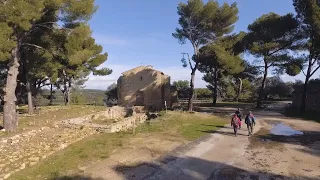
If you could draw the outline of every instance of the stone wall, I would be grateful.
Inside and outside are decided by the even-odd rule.
[[[114,133],[117,132],[124,131],[133,127],[134,123],[137,125],[146,121],[148,116],[144,113],[135,113],[131,116],[126,118],[122,118],[121,120],[116,121],[113,123],[109,125],[104,125],[93,123],[92,122],[92,116],[86,116],[82,118],[77,118],[66,120],[61,122],[61,126],[62,125],[68,128],[73,128],[75,129],[84,127],[89,128],[98,132]]]
[[[319,111],[320,113],[320,88],[319,84],[316,88],[316,86],[311,86],[309,87],[310,89],[308,93],[307,92],[306,106],[306,110],[309,111]],[[302,95],[303,92],[301,87],[296,89],[295,90],[293,93],[292,106],[297,109],[300,108]]]
[[[133,106],[137,105],[139,106],[143,105],[149,108],[151,107],[156,109],[160,109],[164,108],[164,102],[165,100],[169,106],[171,102],[170,77],[166,75],[159,71],[155,70],[148,66],[146,67],[142,66],[137,68],[136,68],[123,73],[123,74],[118,80],[118,104],[124,106]],[[142,104],[137,102],[137,97],[142,97]]]
[[[38,162],[44,159],[58,151],[63,149],[71,144],[91,135],[101,132],[112,133],[126,130],[132,128],[134,124],[137,125],[146,121],[147,119],[146,114],[135,110],[140,108],[135,108],[132,116],[125,118],[123,117],[127,114],[127,110],[122,107],[113,107],[106,111],[77,118],[59,121],[52,127],[43,127],[9,137],[4,137],[0,138],[0,180],[9,178],[13,173],[34,165]],[[92,119],[99,118],[114,119],[115,122],[109,125],[92,124]]]
[[[78,129],[56,126],[54,127],[44,127],[19,134],[15,135],[11,137],[6,137],[0,138],[0,147],[1,151],[0,156],[0,180],[9,178],[13,173],[34,165],[41,160],[46,158],[56,152],[65,148],[71,144],[91,135],[98,133],[88,128],[76,128]]]

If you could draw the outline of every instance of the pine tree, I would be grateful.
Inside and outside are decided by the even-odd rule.
[[[261,107],[262,103],[262,99],[264,95],[264,90],[266,85],[266,81],[269,70],[273,67],[282,67],[288,65],[290,61],[294,64],[295,61],[293,57],[289,56],[289,50],[295,46],[295,41],[297,37],[298,29],[298,23],[291,13],[283,16],[278,15],[274,13],[270,13],[261,16],[254,22],[248,26],[248,33],[244,39],[245,45],[248,51],[257,58],[262,61],[261,63],[262,65],[258,67],[263,69],[263,79],[261,85],[257,102],[257,107]],[[294,75],[298,73],[297,72],[290,75]]]
[[[17,85],[17,78],[20,66],[23,62],[23,52],[25,47],[30,47],[37,49],[43,49],[42,44],[34,43],[30,43],[30,37],[34,36],[34,32],[41,28],[51,28],[54,24],[56,27],[58,21],[68,28],[73,29],[72,25],[75,24],[88,21],[97,8],[94,5],[94,0],[79,1],[77,0],[39,0],[35,1],[17,0],[8,0],[4,3],[0,3],[0,60],[6,62],[8,68],[4,92],[4,114],[3,112],[4,127],[6,131],[12,131],[16,129],[17,124],[16,103],[17,99],[15,93]],[[49,12],[54,14],[55,19],[47,18]],[[50,53],[55,54],[56,52],[49,51]]]
[[[219,80],[224,76],[240,73],[244,70],[243,61],[240,55],[240,51],[236,47],[239,41],[241,41],[244,36],[243,32],[238,34],[235,34],[218,38],[216,41],[205,46],[200,49],[200,53],[199,60],[201,61],[199,70],[207,74],[202,78],[212,86],[209,88],[213,90],[213,105],[215,105],[217,100],[217,94],[219,84]]]
[[[191,59],[188,55],[188,63],[191,69],[191,76],[189,93],[189,97],[188,110],[191,111],[193,110],[193,100],[195,72],[199,67],[199,51],[202,46],[212,42],[226,34],[232,33],[234,27],[234,23],[238,20],[238,11],[236,3],[229,5],[225,3],[219,7],[219,2],[211,0],[205,4],[202,0],[189,0],[186,4],[181,2],[178,6],[178,15],[180,16],[179,21],[180,28],[176,28],[176,32],[172,34],[174,38],[178,39],[181,44],[186,43],[186,40],[190,41],[193,48],[194,54],[192,58],[194,65],[192,65]],[[183,61],[185,67],[188,64],[184,58]]]
[[[308,89],[308,84],[311,78],[320,68],[320,10],[320,2],[317,0],[293,0],[295,9],[297,13],[297,17],[300,27],[300,34],[304,38],[303,41],[297,42],[302,45],[300,50],[304,51],[302,52],[308,51],[304,59],[304,64],[306,68],[306,72],[303,71],[305,77],[304,88],[301,101],[301,107],[300,111],[305,113],[306,109],[306,101]]]

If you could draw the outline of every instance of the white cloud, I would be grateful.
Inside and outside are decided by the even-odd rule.
[[[106,36],[102,34],[93,33],[93,37],[95,38],[97,44],[104,45],[126,45],[129,43],[125,40],[120,38],[110,36]]]
[[[89,79],[85,84],[86,88],[89,89],[100,89],[104,90],[113,83],[116,83],[118,78],[121,76],[121,73],[133,68],[135,67],[133,66],[124,65],[112,64],[108,64],[107,67],[113,70],[113,73],[107,76],[95,76],[91,75],[90,74]],[[179,80],[190,80],[190,74],[191,72],[189,68],[177,67],[160,68],[154,67],[156,69],[163,72],[171,77],[171,82]],[[195,87],[199,88],[201,87],[205,87],[206,83],[202,80],[202,75],[200,72],[196,72],[195,83]],[[107,65],[105,65],[100,66],[103,67]]]

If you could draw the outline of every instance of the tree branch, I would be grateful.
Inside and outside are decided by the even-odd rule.
[[[311,64],[312,67],[317,61],[317,58],[314,58],[314,60]]]
[[[25,46],[30,46],[35,47],[41,49],[46,49],[42,47],[34,44],[26,43],[24,43],[20,45]]]
[[[302,70],[303,74],[306,76],[306,75],[303,69]]]
[[[318,66],[310,75],[310,77],[312,77],[316,71],[320,68],[320,65],[318,65]]]
[[[36,24],[35,27],[43,27],[51,30],[55,28],[52,28],[52,27],[40,24]]]

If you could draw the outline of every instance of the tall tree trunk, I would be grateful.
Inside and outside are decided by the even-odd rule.
[[[242,79],[240,78],[238,78],[239,84],[236,98],[235,99],[236,102],[240,101],[239,100],[242,89]]]
[[[63,94],[64,94],[64,104],[67,105],[69,104],[68,94],[66,90]]]
[[[197,69],[196,66],[192,69],[191,75],[190,86],[189,92],[188,103],[188,111],[191,111],[189,112],[193,111],[193,107],[194,91],[194,85],[195,73]]]
[[[193,98],[194,92],[194,87],[195,73],[198,68],[198,64],[197,60],[199,52],[199,50],[197,46],[193,43],[192,43],[196,60],[195,60],[196,62],[193,68],[192,69],[191,63],[191,61],[188,54],[188,59],[190,66],[191,70],[192,70],[191,74],[190,87],[189,92],[188,107],[188,111],[193,111],[193,102],[194,96]]]
[[[28,114],[31,115],[33,114],[33,103],[32,94],[31,85],[27,69],[26,58],[25,60],[23,56],[22,59],[23,57],[23,65],[22,63],[23,68],[23,72],[25,76],[26,86],[27,95],[28,107]]]
[[[258,98],[257,103],[257,108],[261,108],[262,106],[262,100],[264,96],[264,91],[266,84],[267,75],[268,71],[268,65],[265,61],[264,69],[264,73],[262,82],[261,87],[260,89]]]
[[[6,86],[4,89],[5,94],[4,99],[3,121],[4,128],[5,130],[10,132],[15,130],[17,126],[17,120],[16,103],[17,99],[15,93],[15,92],[17,85],[17,77],[19,73],[19,69],[20,63],[19,65],[20,57],[20,51],[19,53],[20,47],[20,43],[18,40],[18,44],[17,47],[12,50],[12,58],[9,63],[8,76],[7,74],[6,82]]]
[[[53,85],[50,80],[50,98],[49,105],[52,105],[53,103]]]
[[[70,101],[71,94],[72,82],[72,78],[69,79],[64,82],[64,89],[63,93],[64,95],[64,99],[65,105],[68,105]]]
[[[213,96],[213,103],[212,103],[214,107],[217,103],[217,98],[218,94],[217,96],[218,81],[218,72],[217,68],[215,68],[213,69],[214,75],[214,81],[213,85],[214,83]]]
[[[31,115],[33,114],[33,101],[31,87],[29,79],[28,79],[26,75],[27,82],[26,83],[27,96],[28,102],[28,114]]]
[[[310,55],[309,59],[307,72],[304,85],[303,92],[301,99],[300,112],[304,113],[305,111],[306,113],[306,103],[308,88],[308,84],[311,76],[312,66],[312,59]]]

